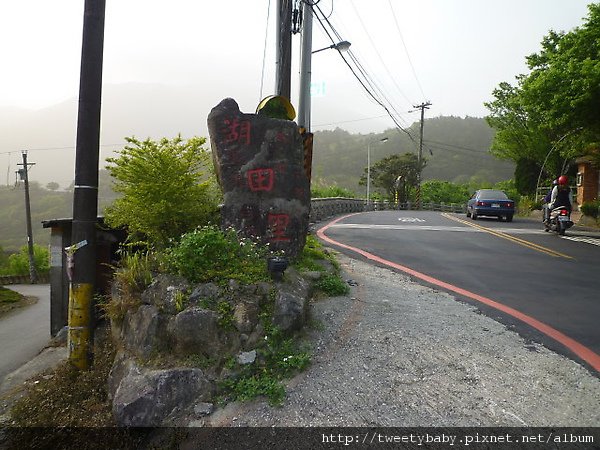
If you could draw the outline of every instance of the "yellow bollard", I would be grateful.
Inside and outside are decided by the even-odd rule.
[[[71,283],[69,289],[68,331],[68,340],[69,362],[79,369],[84,370],[89,369],[91,358],[91,341],[90,343],[91,318],[93,285],[88,283]]]

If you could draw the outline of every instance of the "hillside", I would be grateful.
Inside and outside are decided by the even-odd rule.
[[[493,183],[512,178],[514,171],[514,163],[497,160],[488,152],[493,136],[493,131],[482,118],[470,118],[450,117],[425,119],[423,156],[427,161],[427,166],[424,171],[423,180],[436,179],[460,183],[471,181],[481,181]],[[358,185],[358,181],[367,165],[367,144],[371,142],[371,164],[394,153],[418,152],[419,123],[415,123],[407,130],[414,140],[403,132],[393,129],[380,134],[351,134],[341,129],[316,132],[314,139],[313,168],[313,179],[326,184],[335,184],[362,194],[365,188]],[[378,142],[385,137],[389,138],[387,142]]]

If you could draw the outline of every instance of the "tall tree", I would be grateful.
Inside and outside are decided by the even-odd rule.
[[[525,57],[530,71],[529,75],[518,75],[515,87],[503,81],[493,92],[494,100],[484,105],[491,111],[486,120],[497,132],[492,145],[492,152],[498,156],[515,161],[536,161],[540,168],[545,162],[548,175],[554,177],[563,165],[563,160],[584,154],[591,148],[597,148],[600,141],[600,45],[600,3],[588,5],[589,14],[582,25],[567,33],[551,31],[542,40],[540,52]]]
[[[410,191],[416,185],[419,168],[418,155],[408,152],[402,155],[395,154],[382,159],[372,166],[370,170],[371,180],[371,185],[375,188],[379,188],[384,192],[388,199],[393,200],[397,191],[400,203],[408,200]],[[366,183],[368,170],[365,168],[359,184],[364,186]],[[421,170],[426,166],[426,161],[423,157],[421,164]]]

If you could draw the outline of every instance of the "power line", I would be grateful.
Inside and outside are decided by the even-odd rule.
[[[402,43],[410,66],[415,79],[423,97],[423,98],[427,98],[424,93],[420,82],[418,78],[413,64],[409,54],[408,49],[402,35],[394,9],[392,5],[391,0],[388,0],[388,3],[392,12],[392,16],[394,19],[395,24]]]
[[[351,54],[353,60],[363,75],[364,80],[359,77],[356,71],[341,52],[339,52],[340,56],[351,72],[363,88],[372,99],[385,110],[396,126],[398,130],[403,132],[408,135],[411,140],[416,144],[414,137],[399,123],[397,118],[392,113],[389,107],[385,105],[381,99],[372,91],[376,89],[369,89],[366,84],[372,84],[368,76],[354,55],[350,51],[347,53]],[[336,42],[327,28],[324,23],[325,21],[333,32],[341,39],[335,29],[325,17],[319,6],[315,5],[313,9],[317,18],[319,23],[333,44]],[[320,13],[321,17],[316,12]]]

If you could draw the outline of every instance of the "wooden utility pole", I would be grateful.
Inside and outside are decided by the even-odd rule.
[[[278,0],[277,5],[276,61],[276,70],[275,89],[276,95],[282,96],[289,100],[291,97],[291,64],[292,42],[291,25],[292,27],[292,7],[291,0]]]
[[[68,258],[72,258],[73,268],[69,291],[69,320],[68,343],[70,363],[82,370],[88,369],[91,363],[94,326],[93,297],[96,278],[96,232],[98,201],[98,174],[103,52],[105,12],[105,0],[85,0],[84,16],[76,148],[75,179],[73,209],[72,244],[68,251]]]
[[[23,151],[22,154],[23,163],[16,165],[23,166],[23,169],[18,170],[24,183],[25,191],[25,200],[26,222],[27,233],[28,253],[29,263],[30,281],[32,284],[36,284],[38,280],[35,265],[32,227],[31,218],[30,198],[28,176],[28,167],[36,164],[34,163],[27,163],[27,151]]]
[[[412,106],[415,108],[421,110],[420,127],[420,137],[418,157],[417,187],[416,192],[416,205],[418,210],[422,209],[421,208],[421,183],[422,161],[423,138],[424,130],[424,113],[425,109],[429,109],[431,105],[430,101],[419,105]]]

